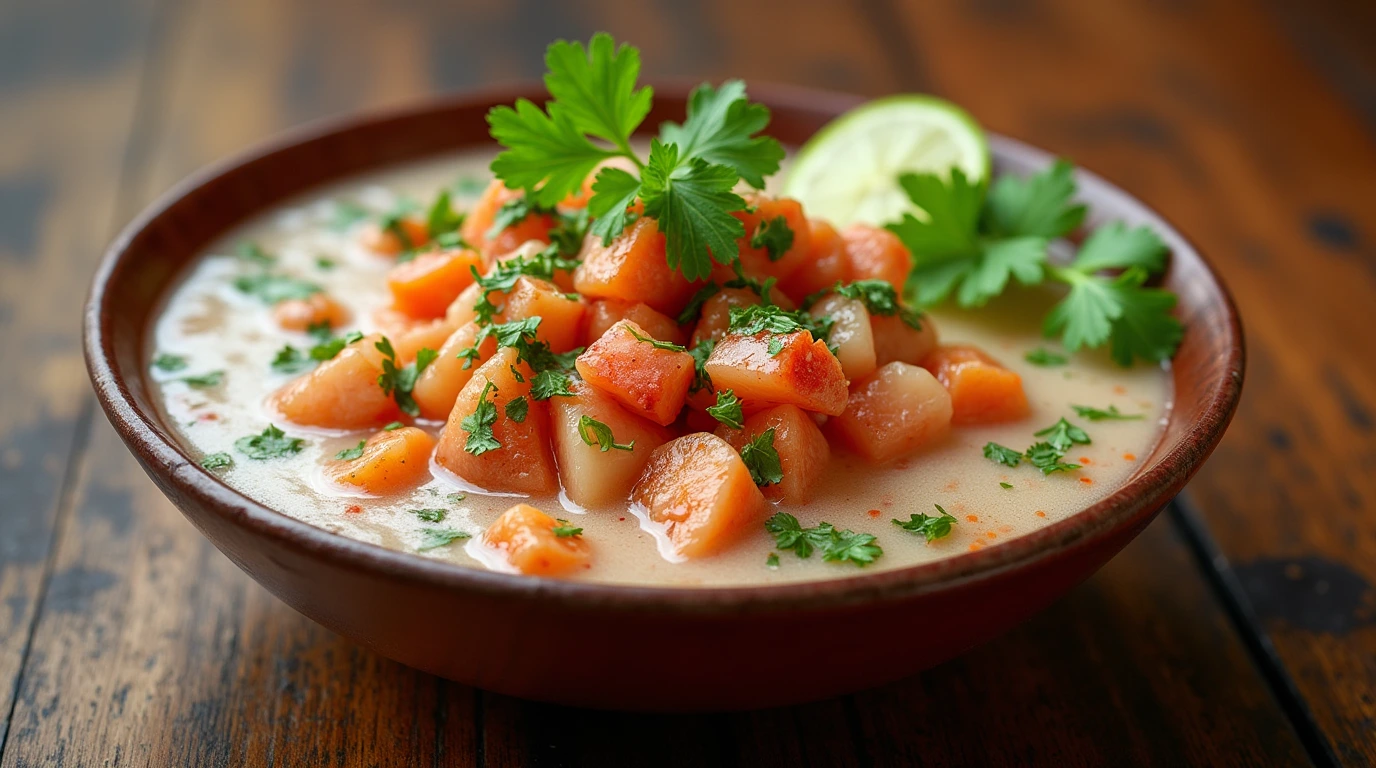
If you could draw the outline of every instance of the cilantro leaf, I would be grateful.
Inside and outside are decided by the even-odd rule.
[[[339,337],[329,338],[313,346],[309,351],[309,357],[313,360],[321,362],[332,359],[347,346],[361,340],[363,336],[362,332],[354,331]]]
[[[1130,365],[1135,356],[1151,361],[1161,361],[1171,358],[1183,335],[1183,325],[1169,313],[1176,303],[1176,297],[1167,291],[1141,287],[1146,278],[1146,272],[1134,266],[1115,278],[1088,275],[1073,269],[1057,269],[1057,274],[1071,284],[1071,290],[1063,300],[1053,307],[1043,323],[1044,334],[1049,337],[1059,336],[1068,350],[1073,351],[1082,346],[1095,347],[1111,341],[1111,357],[1121,365]]]
[[[398,429],[403,428],[405,424],[399,421],[393,421],[382,427],[382,431],[394,431]]]
[[[271,423],[261,434],[239,438],[234,444],[235,449],[254,460],[263,460],[288,457],[301,451],[305,444],[303,439],[286,436],[284,432]]]
[[[779,456],[774,446],[775,428],[769,428],[751,439],[740,451],[741,457],[751,475],[753,481],[761,487],[782,482],[783,472]]]
[[[1012,467],[1018,467],[1022,458],[1022,453],[1006,447],[994,442],[989,442],[984,446],[983,453],[984,457],[997,463]]]
[[[159,353],[152,360],[151,365],[159,371],[171,373],[183,370],[188,366],[187,360],[184,356],[168,353]]]
[[[623,444],[616,443],[611,428],[604,423],[585,414],[580,417],[578,428],[578,434],[585,444],[591,446],[596,445],[601,452],[607,452],[613,449],[625,451],[633,451],[635,443]]]
[[[429,236],[433,240],[438,240],[447,235],[456,234],[462,225],[465,217],[462,213],[458,213],[453,209],[450,191],[443,188],[437,195],[427,212],[426,225]]]
[[[983,218],[990,233],[1002,236],[1037,236],[1047,238],[1060,237],[1077,228],[1083,221],[1087,211],[1086,205],[1071,204],[1076,188],[1072,165],[1064,159],[1058,159],[1050,168],[1025,178],[1007,175],[1000,178],[990,187],[983,212]]]
[[[431,528],[422,530],[422,538],[420,543],[417,547],[417,551],[425,551],[445,546],[457,540],[467,539],[471,537],[470,533],[450,528]]]
[[[731,389],[716,392],[716,404],[707,408],[705,412],[719,422],[731,428],[739,430],[744,428],[743,423],[744,417],[741,402]]]
[[[506,417],[517,423],[523,423],[527,416],[529,409],[529,402],[525,396],[519,396],[505,403],[504,410]]]
[[[1068,363],[1069,359],[1065,356],[1048,350],[1044,348],[1039,348],[1029,352],[1024,355],[1024,360],[1031,364],[1043,367],[1048,367],[1064,365]]]
[[[969,260],[978,254],[976,227],[985,189],[983,183],[971,184],[960,168],[952,168],[950,184],[940,175],[907,173],[901,175],[899,181],[911,200],[924,214],[923,219],[907,212],[898,223],[889,224],[887,228],[898,236],[913,256],[914,267],[909,280],[909,292],[919,306],[933,305],[944,299],[969,269]]]
[[[947,513],[940,505],[934,505],[939,514],[934,516],[918,513],[911,514],[908,521],[893,519],[892,523],[911,533],[923,535],[927,542],[931,542],[947,536],[951,533],[951,526],[957,523],[956,518]]]
[[[577,129],[612,143],[629,152],[628,140],[649,112],[654,91],[648,86],[635,89],[641,65],[639,50],[629,45],[617,46],[608,33],[596,33],[585,48],[581,42],[556,41],[548,47],[545,59],[547,70],[544,80],[547,89],[556,101],[552,108],[568,118]]]
[[[667,144],[677,144],[685,158],[700,158],[708,162],[731,167],[744,180],[754,188],[764,188],[764,178],[777,172],[785,153],[781,144],[769,136],[754,136],[767,127],[771,117],[768,107],[748,101],[743,81],[730,80],[715,89],[709,84],[698,85],[690,95],[687,107],[687,119],[681,124],[667,123],[661,127],[660,140]]]
[[[784,217],[780,216],[760,223],[756,228],[749,242],[750,247],[758,249],[762,248],[766,250],[768,258],[771,262],[780,260],[792,248],[795,234]]]
[[[1037,437],[1045,437],[1047,442],[1063,452],[1068,450],[1075,444],[1088,444],[1092,442],[1084,430],[1068,422],[1064,417],[1051,426],[1033,433]]]
[[[1006,482],[999,482],[1000,488],[1011,489],[1015,487],[1013,485]]]
[[[495,389],[495,385],[488,380],[481,393],[474,412],[464,417],[460,424],[461,429],[468,433],[464,447],[465,451],[475,456],[501,448],[501,443],[494,437],[492,428],[496,421],[497,415],[495,402],[488,399],[488,393]]]
[[[261,247],[258,243],[250,241],[246,241],[240,243],[235,250],[235,255],[242,260],[265,267],[273,265],[276,261],[275,257],[270,254]]]
[[[771,552],[766,556],[766,567],[772,570],[777,570],[780,564],[780,561],[777,553]]]
[[[568,538],[581,536],[584,528],[572,526],[567,519],[556,519],[556,522],[560,524],[550,529],[558,538]]]
[[[357,445],[340,451],[336,453],[334,459],[342,461],[351,461],[356,460],[362,457],[366,445],[366,441],[360,440]]]
[[[975,307],[982,306],[1005,290],[1010,278],[1016,278],[1022,285],[1034,285],[1043,279],[1043,267],[1046,257],[1047,242],[1044,238],[1028,236],[1002,240],[985,240],[981,242],[979,254],[971,264],[956,295],[958,304],[963,307]]]
[[[1081,417],[1094,422],[1108,420],[1140,420],[1146,417],[1142,414],[1123,414],[1116,406],[1110,405],[1107,410],[1081,405],[1072,405],[1071,407]]]
[[[712,164],[698,157],[686,158],[681,155],[677,146],[652,140],[649,161],[641,175],[641,197],[646,215],[657,220],[666,238],[666,257],[671,268],[679,269],[688,280],[706,279],[710,274],[712,261],[727,265],[739,256],[738,241],[746,235],[742,221],[729,214],[745,209],[745,201],[732,190],[739,178],[737,172],[728,166]]]
[[[200,466],[208,470],[216,470],[231,467],[234,462],[230,454],[223,452],[217,452],[204,455],[200,461]]]

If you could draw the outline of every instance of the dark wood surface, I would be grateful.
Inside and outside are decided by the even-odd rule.
[[[1368,330],[1376,303],[1376,95],[1376,14],[1359,2],[980,0],[976,2],[481,2],[10,0],[0,3],[0,371],[0,765],[1113,765],[1376,765],[1376,342]],[[928,673],[875,691],[801,707],[731,715],[649,716],[570,710],[485,694],[408,670],[339,639],[278,603],[206,543],[145,479],[93,406],[77,348],[78,310],[99,251],[118,226],[186,173],[295,123],[333,113],[405,102],[427,93],[539,76],[543,46],[557,36],[584,38],[599,28],[640,45],[648,74],[780,81],[872,94],[925,90],[960,101],[988,126],[1069,156],[1142,196],[1196,241],[1236,292],[1249,334],[1248,392],[1227,438],[1188,491],[1188,504],[1168,512],[1093,579],[1018,630]],[[914,641],[875,637],[899,653],[921,652]]]

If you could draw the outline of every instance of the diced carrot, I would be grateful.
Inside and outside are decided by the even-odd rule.
[[[836,349],[836,355],[848,380],[855,381],[869,375],[877,368],[875,341],[872,330],[870,314],[862,301],[832,294],[819,301],[811,311],[813,317],[829,317],[833,323],[827,342]]]
[[[810,223],[810,250],[803,262],[787,279],[780,282],[779,287],[796,302],[800,302],[808,296],[819,291],[831,288],[838,282],[850,282],[849,261],[846,256],[844,242],[836,229],[828,222],[814,218]]]
[[[753,415],[744,422],[744,429],[738,431],[722,424],[717,428],[716,434],[731,443],[738,451],[753,439],[771,429],[775,429],[773,445],[779,457],[783,475],[782,482],[762,487],[764,497],[780,500],[790,504],[804,504],[811,500],[812,492],[830,458],[830,449],[825,437],[810,415],[793,405],[780,405]]]
[[[629,320],[637,324],[652,338],[677,344],[683,344],[683,332],[673,320],[642,303],[636,303],[612,299],[593,301],[589,309],[587,328],[584,337],[584,345],[590,345],[603,335],[607,330],[620,320]]]
[[[655,347],[645,330],[631,321],[624,320],[617,323],[584,351],[576,360],[577,370],[585,381],[609,394],[633,412],[665,427],[674,422],[683,406],[695,373],[694,359],[685,352]],[[647,339],[641,342],[637,336]]]
[[[360,237],[363,245],[378,254],[389,256],[396,256],[406,251],[424,246],[429,241],[429,231],[425,222],[413,217],[406,217],[398,220],[397,228],[401,234],[392,229],[382,229],[375,225],[370,225],[363,230]]]
[[[438,350],[458,327],[447,319],[442,318],[417,325],[390,339],[400,365],[404,365],[414,361],[422,348]]]
[[[436,442],[428,433],[414,427],[402,427],[390,431],[384,430],[373,435],[364,443],[362,456],[355,459],[331,459],[324,465],[324,475],[334,483],[353,487],[363,492],[378,495],[393,494],[419,484],[429,477],[429,456]]]
[[[767,333],[752,335],[728,334],[719,341],[704,366],[717,391],[732,389],[739,398],[763,403],[793,404],[807,410],[834,415],[840,414],[846,405],[847,381],[840,363],[831,353],[824,341],[814,340],[808,331],[800,331],[789,334],[772,335]],[[770,352],[771,340],[781,346],[775,355]]]
[[[384,393],[378,383],[383,355],[373,346],[382,337],[372,334],[344,348],[332,359],[323,363],[312,372],[291,382],[272,396],[271,405],[288,421],[302,425],[338,429],[363,429],[392,421],[400,412],[392,397]]]
[[[536,278],[523,276],[517,279],[512,289],[507,295],[504,308],[505,321],[510,322],[535,317],[542,317],[536,333],[538,339],[546,342],[554,353],[564,353],[574,348],[582,337],[586,305],[581,299],[567,295],[552,283]]]
[[[472,362],[458,357],[459,352],[472,347],[480,328],[475,323],[469,322],[459,328],[439,347],[437,357],[419,376],[412,393],[423,418],[440,420],[447,419],[462,388],[471,378],[476,368],[496,353],[496,339],[489,336],[479,347],[479,358]]]
[[[394,308],[414,318],[429,319],[443,317],[448,307],[466,287],[475,282],[471,268],[483,269],[483,261],[480,253],[467,249],[454,249],[424,253],[407,262],[400,263],[391,269],[387,279],[393,298]]]
[[[587,565],[591,557],[590,547],[581,535],[558,536],[554,530],[565,526],[542,511],[526,504],[517,504],[507,510],[485,530],[482,541],[484,545],[501,551],[510,565],[523,574],[545,576],[560,576]]]
[[[582,252],[583,262],[574,273],[574,283],[577,291],[591,298],[606,298],[645,303],[668,316],[676,316],[697,287],[668,265],[665,253],[665,238],[654,219],[641,217],[607,247],[599,237],[588,237]]]
[[[1029,414],[1029,406],[1020,376],[1004,367],[974,346],[943,346],[930,353],[922,362],[922,367],[933,373],[950,393],[954,410],[953,423],[960,425],[971,425],[997,423],[1021,419]]]
[[[764,498],[737,452],[729,443],[710,433],[694,433],[670,441],[654,451],[632,493],[632,501],[643,506],[650,520],[664,525],[666,536],[679,555],[692,558],[713,555],[733,544],[762,521],[766,507]]]
[[[924,359],[937,345],[937,331],[933,321],[929,315],[922,315],[919,320],[920,328],[915,329],[911,327],[896,314],[888,316],[872,315],[871,324],[877,364],[882,365],[895,361],[919,365]]]
[[[305,299],[290,299],[280,302],[273,307],[273,317],[277,324],[285,330],[296,331],[306,331],[312,326],[323,325],[331,329],[340,327],[348,322],[349,312],[345,307],[322,292],[318,292]]]
[[[757,305],[761,303],[761,297],[750,288],[722,288],[703,303],[700,316],[692,338],[692,347],[707,339],[718,340],[726,333],[729,326],[731,308]],[[791,310],[795,306],[789,298],[776,288],[770,290],[771,301],[782,308]]]
[[[584,382],[574,382],[571,386],[574,397],[559,396],[549,400],[554,446],[562,487],[574,503],[591,508],[625,503],[632,488],[653,451],[672,437],[672,433],[667,429],[626,411],[610,396]],[[597,421],[610,428],[615,444],[631,447],[630,451],[616,448],[602,452],[594,432],[580,428],[584,416]]]
[[[497,215],[504,204],[521,196],[524,192],[507,188],[501,180],[494,179],[483,193],[468,214],[461,228],[461,235],[465,241],[482,252],[489,263],[496,257],[510,252],[529,240],[538,240],[548,244],[550,231],[555,225],[555,219],[547,214],[532,214],[521,221],[503,230],[494,237],[489,238],[489,232],[496,220]]]
[[[464,480],[487,491],[524,493],[534,495],[555,493],[558,487],[557,474],[551,451],[547,402],[530,399],[529,394],[533,373],[524,362],[518,363],[516,349],[502,347],[486,363],[482,364],[459,392],[441,436],[435,455],[437,463]],[[475,455],[465,450],[470,433],[463,425],[463,420],[475,414],[483,402],[492,403],[496,410],[490,433],[501,446]],[[519,397],[526,397],[528,409],[524,419],[518,422],[506,414],[506,405]]]
[[[745,236],[739,240],[739,255],[743,272],[749,277],[760,279],[774,277],[782,280],[793,274],[808,258],[812,251],[811,228],[800,203],[792,198],[774,198],[763,193],[753,193],[745,196],[749,209],[731,213],[745,226]],[[773,222],[781,218],[793,238],[788,248],[772,257],[767,247],[751,245],[753,239],[765,226],[781,226]],[[714,264],[713,277],[718,283],[729,281],[736,275],[730,265]]]
[[[912,267],[911,256],[899,238],[889,230],[862,224],[855,224],[845,230],[841,236],[844,243],[844,249],[849,265],[850,280],[879,279],[887,281],[901,294]]]
[[[828,422],[826,427],[861,455],[873,462],[886,463],[942,440],[949,433],[952,413],[951,397],[929,372],[921,368],[899,362],[893,362],[879,368],[876,372],[853,386],[845,412]]]

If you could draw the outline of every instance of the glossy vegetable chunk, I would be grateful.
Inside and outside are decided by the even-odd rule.
[[[274,320],[283,330],[298,331],[307,331],[313,326],[331,328],[337,328],[347,323],[350,315],[349,311],[341,304],[322,292],[318,292],[304,299],[290,299],[277,303],[272,310]]]
[[[810,415],[794,405],[779,405],[751,416],[744,422],[744,429],[738,430],[722,425],[717,429],[716,434],[731,443],[738,451],[754,438],[770,429],[775,429],[773,445],[779,457],[783,476],[781,482],[764,486],[762,490],[764,497],[792,504],[804,504],[811,500],[812,492],[830,459],[830,448],[825,437]]]
[[[472,377],[476,368],[492,357],[496,350],[496,338],[488,337],[478,348],[479,358],[464,367],[470,361],[457,357],[461,351],[471,348],[480,328],[475,323],[469,322],[457,330],[439,347],[437,357],[419,376],[413,389],[413,396],[423,418],[439,420],[447,419],[462,388]]]
[[[271,397],[269,404],[287,420],[295,424],[336,429],[362,429],[387,423],[395,419],[400,413],[395,401],[380,388],[378,378],[381,373],[383,356],[373,345],[382,338],[374,333],[346,347],[332,359],[323,363],[312,372],[291,382]]]
[[[475,306],[483,296],[484,290],[479,284],[475,283],[464,290],[447,309],[445,317],[457,327],[476,319]],[[499,323],[506,321],[504,309],[507,298],[506,292],[493,290],[487,296],[489,302],[498,308],[492,317],[492,322]]]
[[[496,221],[499,212],[505,204],[522,196],[523,192],[507,188],[500,180],[493,179],[468,214],[460,230],[463,240],[481,252],[489,263],[497,257],[509,253],[531,239],[549,243],[549,232],[556,224],[551,214],[533,213],[522,220],[496,233],[490,232]]]
[[[502,348],[477,370],[460,391],[440,438],[435,455],[438,464],[469,483],[487,491],[524,493],[533,495],[555,493],[558,487],[556,470],[550,444],[547,403],[529,398],[530,384],[533,374],[525,363],[518,363],[516,349]],[[508,404],[520,397],[525,397],[527,411],[518,422],[507,410]]]
[[[815,341],[807,330],[776,335],[761,333],[750,336],[729,333],[718,342],[704,367],[717,391],[731,389],[741,399],[759,403],[792,404],[807,410],[833,415],[840,414],[846,406],[847,380],[840,363],[831,353],[824,341]],[[771,340],[777,345],[777,352],[771,352]]]
[[[755,291],[748,288],[722,288],[704,302],[692,338],[692,347],[707,339],[717,340],[726,334],[730,321],[730,309],[734,307],[743,307],[761,304],[761,297]],[[784,293],[773,287],[769,294],[773,303],[785,309],[792,309],[795,305]]]
[[[468,248],[423,253],[409,261],[398,264],[390,270],[387,279],[395,309],[416,319],[430,319],[444,316],[447,308],[465,288],[474,282],[472,268],[482,269],[483,261],[479,253]]]
[[[594,301],[589,309],[587,326],[584,337],[585,346],[593,343],[618,321],[627,320],[634,322],[653,338],[678,344],[683,344],[683,333],[674,321],[645,304],[610,299]]]
[[[356,458],[332,459],[325,464],[323,471],[326,478],[339,485],[352,487],[369,494],[382,495],[397,493],[420,484],[429,478],[429,457],[436,441],[423,430],[413,427],[402,427],[392,430],[385,430],[372,435],[364,444],[361,456]]]
[[[553,352],[562,353],[573,349],[581,339],[586,306],[579,298],[571,298],[552,283],[536,278],[522,276],[517,281],[506,297],[503,312],[506,322],[536,317],[542,317],[535,336],[548,344]]]
[[[849,280],[881,279],[891,283],[900,296],[912,267],[911,256],[899,238],[888,230],[857,223],[846,229],[841,235],[848,264]]]
[[[881,366],[895,361],[918,365],[936,348],[938,339],[935,323],[930,316],[923,314],[919,319],[920,328],[914,329],[896,314],[891,316],[871,315],[871,326],[877,364]]]
[[[809,220],[810,232],[810,250],[799,269],[780,283],[779,287],[795,301],[800,302],[809,295],[834,287],[837,282],[850,282],[849,262],[845,250],[845,243],[840,234],[830,223],[819,219]]]
[[[481,538],[483,545],[501,551],[509,565],[525,575],[559,576],[589,565],[591,554],[590,547],[580,534],[571,533],[577,527],[562,523],[538,509],[526,504],[517,504],[507,510],[490,525]]]
[[[828,422],[827,428],[865,458],[876,463],[886,463],[941,441],[949,434],[952,416],[952,400],[946,389],[926,369],[894,361],[882,367],[869,377],[856,383],[852,389],[845,412]]]
[[[685,352],[657,347],[642,327],[624,319],[616,324],[591,345],[576,360],[577,370],[585,381],[610,395],[632,412],[661,425],[672,424],[682,408],[693,380],[695,369],[693,358]]]
[[[390,337],[399,362],[404,365],[415,360],[421,349],[426,348],[437,351],[459,326],[443,318],[436,320],[415,324],[395,337]]]
[[[549,400],[555,453],[562,487],[572,501],[579,505],[592,508],[625,503],[629,493],[653,451],[673,436],[667,429],[626,411],[610,396],[584,382],[575,381],[571,386],[574,397],[557,396]],[[584,418],[595,420],[609,429],[615,446],[603,451],[592,425],[582,426]]]
[[[828,317],[834,322],[827,343],[836,349],[836,355],[847,378],[853,381],[867,376],[877,368],[875,341],[873,334],[870,314],[862,301],[831,294],[819,301],[811,310],[812,317]]]
[[[954,411],[953,422],[958,425],[973,425],[1005,422],[1024,418],[1030,410],[1020,376],[1002,366],[978,349],[970,346],[940,346],[923,360],[922,366],[933,373],[950,393]]]
[[[755,278],[775,277],[781,279],[787,278],[806,262],[812,250],[811,229],[800,202],[789,198],[776,199],[763,193],[745,195],[748,209],[731,213],[745,226],[745,235],[739,242],[740,261],[746,275]],[[713,268],[715,278],[722,282],[729,280],[735,275],[729,266],[717,264]]]
[[[633,302],[642,302],[669,316],[676,316],[695,290],[695,286],[668,265],[665,252],[665,239],[654,219],[641,217],[608,246],[604,246],[600,238],[590,236],[585,243],[582,254],[583,262],[574,273],[574,283],[577,291],[591,298],[607,298]]]
[[[711,556],[730,546],[761,523],[765,514],[766,502],[736,450],[729,443],[710,433],[695,433],[669,441],[654,451],[632,493],[632,500],[643,507],[650,520],[664,525],[666,536],[678,554],[690,558]]]

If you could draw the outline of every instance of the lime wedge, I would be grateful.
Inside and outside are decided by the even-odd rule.
[[[868,102],[831,121],[802,146],[788,167],[781,194],[799,199],[809,214],[842,226],[860,221],[877,226],[899,220],[902,214],[914,208],[896,179],[908,171],[946,174],[957,166],[973,181],[989,175],[990,155],[984,132],[968,113],[948,101],[924,95],[897,95]]]

